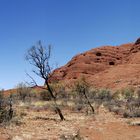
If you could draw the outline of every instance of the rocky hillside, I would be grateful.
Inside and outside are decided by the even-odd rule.
[[[51,83],[53,81],[61,81],[67,83],[65,84],[69,84],[71,83],[77,79],[83,76],[86,78],[89,83],[98,88],[106,88],[119,89],[125,87],[131,86],[136,87],[140,86],[140,38],[138,39],[137,39],[135,43],[124,44],[119,46],[105,46],[97,48],[92,49],[88,51],[75,56],[69,61],[66,65],[54,70],[50,79]]]

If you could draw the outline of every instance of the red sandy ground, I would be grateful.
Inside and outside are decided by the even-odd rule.
[[[37,112],[31,111],[32,112],[27,112],[26,111],[27,115],[23,120],[23,124],[19,126],[13,125],[3,128],[0,129],[0,140],[8,140],[8,138],[14,140],[59,140],[59,139],[62,134],[67,135],[74,135],[78,130],[80,131],[80,135],[86,140],[140,140],[140,126],[131,126],[128,122],[134,121],[136,119],[125,119],[115,115],[114,114],[109,112],[101,106],[99,109],[98,115],[97,113],[94,117],[93,115],[88,115],[88,116],[83,113],[77,113],[66,111],[64,111],[65,116],[67,120],[61,122],[58,117],[58,116],[50,112],[46,111]],[[42,119],[36,119],[37,117],[44,118],[44,120]],[[140,121],[140,119],[137,119],[137,121]]]

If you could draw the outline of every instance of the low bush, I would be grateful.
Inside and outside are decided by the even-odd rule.
[[[17,91],[17,93],[16,93],[19,100],[23,101],[23,102],[27,101],[26,102],[31,100],[31,88],[27,86],[27,85],[23,83],[19,83],[16,87]]]
[[[109,101],[113,98],[112,97],[110,90],[106,89],[101,89],[97,91],[97,93],[96,98],[101,100],[104,101]]]
[[[39,93],[40,97],[41,100],[46,101],[47,101],[51,100],[51,96],[49,92],[46,90],[44,90]]]

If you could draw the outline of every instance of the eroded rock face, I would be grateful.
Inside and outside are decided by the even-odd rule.
[[[140,43],[138,43],[140,40],[139,38],[135,43],[131,43],[118,46],[105,46],[97,48],[92,49],[88,51],[75,56],[64,66],[57,69],[53,71],[52,76],[50,79],[51,82],[56,81],[60,81],[65,82],[69,84],[71,83],[82,76],[84,76],[92,85],[97,87],[118,88],[120,83],[120,87],[122,87],[123,83],[121,82],[117,82],[117,85],[114,81],[123,81],[125,86],[129,85],[131,80],[135,77],[136,77],[136,74],[129,72],[133,75],[127,82],[128,72],[126,71],[131,71],[131,66],[134,69],[136,63],[138,71],[136,72],[140,72]],[[139,81],[137,77],[137,84],[138,86],[140,81]],[[124,68],[119,69],[121,65]],[[112,68],[113,69],[115,73],[112,72]],[[117,69],[121,70],[122,71],[117,71]],[[113,78],[110,77],[115,77],[113,81]],[[123,80],[120,78],[123,77]],[[97,80],[95,82],[94,78],[95,79]]]

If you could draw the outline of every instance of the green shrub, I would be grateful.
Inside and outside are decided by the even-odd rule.
[[[107,101],[112,99],[112,97],[111,92],[107,89],[102,89],[98,91],[97,94],[97,98],[103,100],[107,100]]]
[[[127,89],[123,89],[121,93],[122,93],[122,95],[124,98],[125,99],[129,101],[134,97],[134,90],[133,89],[125,88]]]

